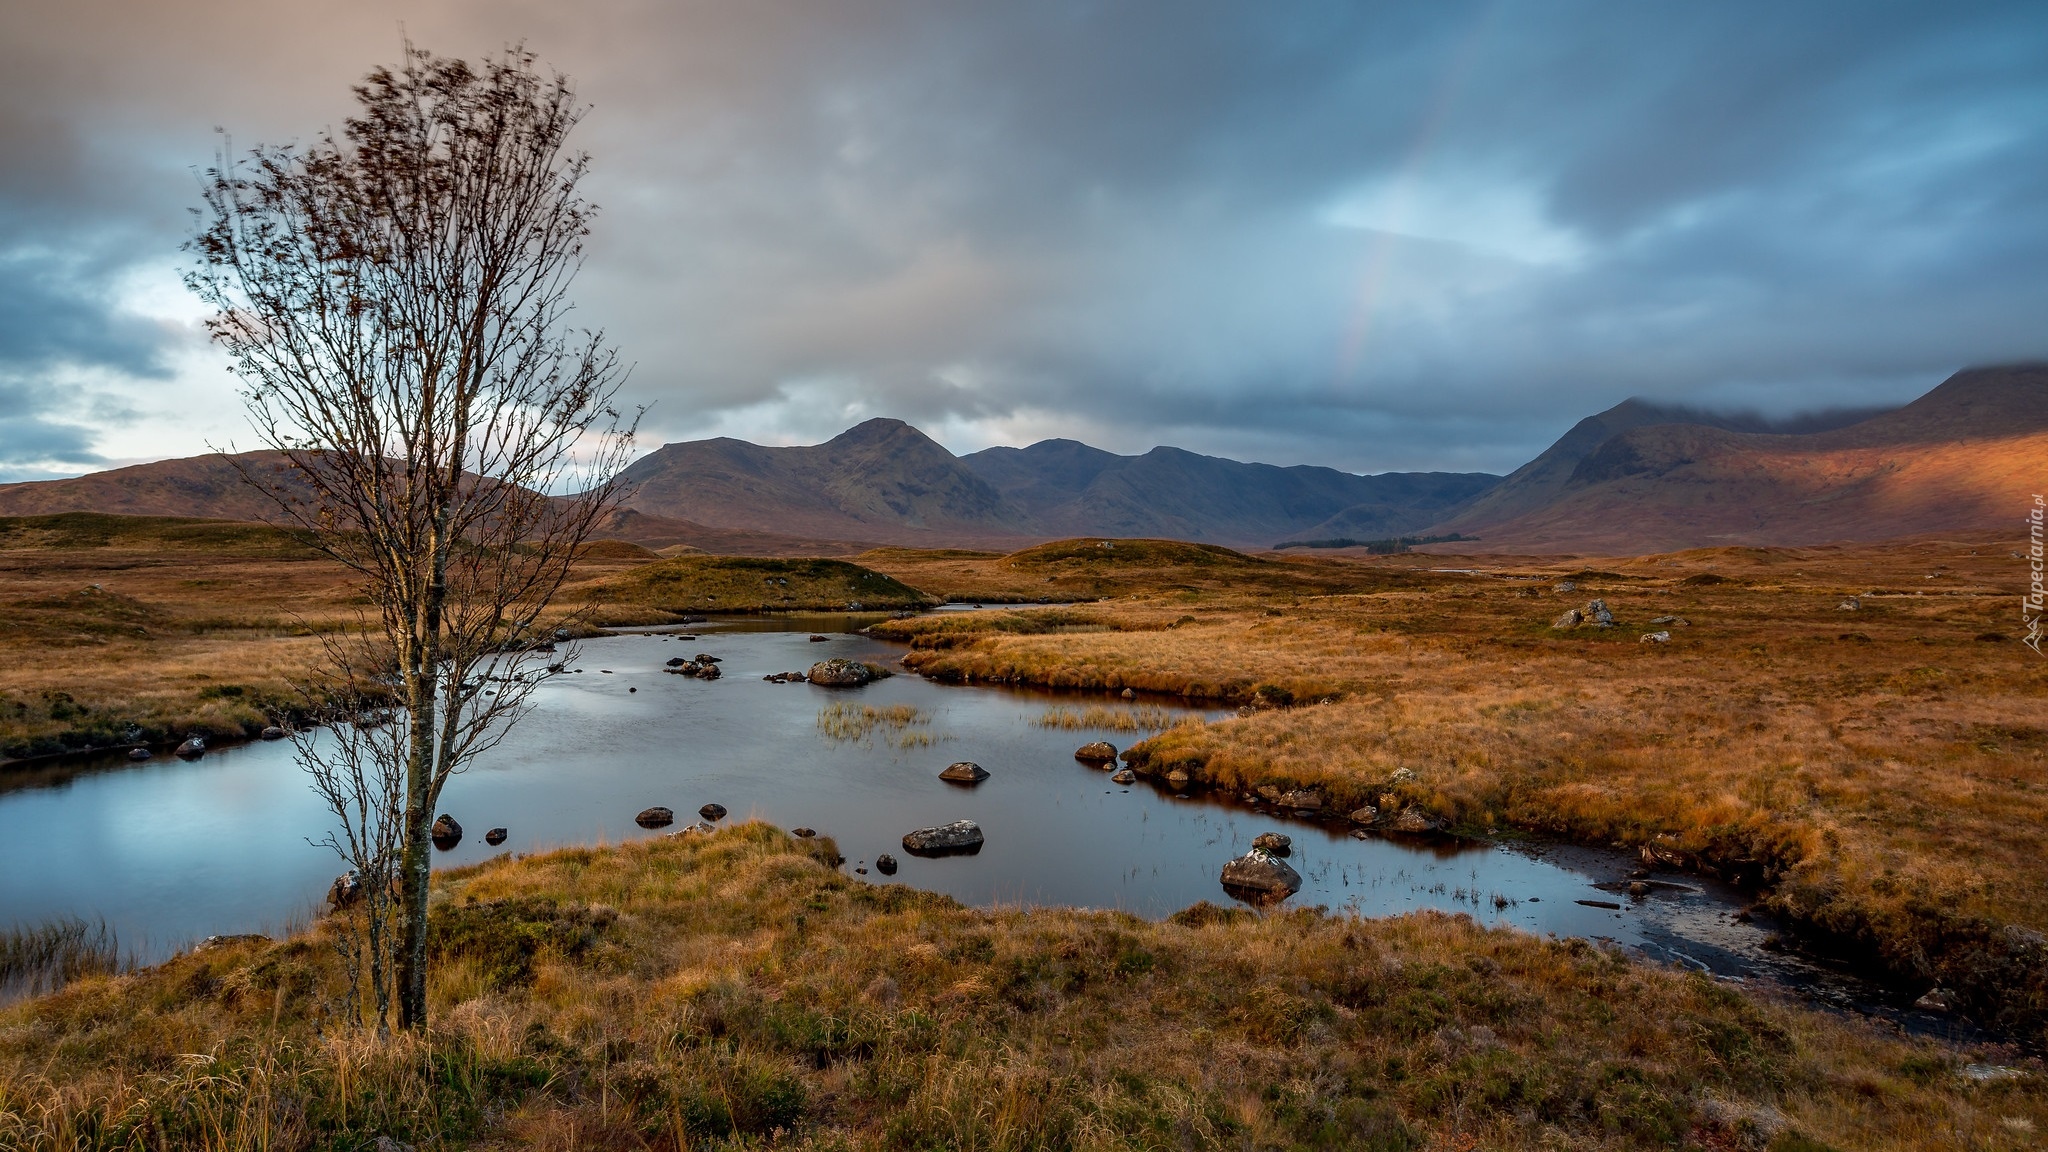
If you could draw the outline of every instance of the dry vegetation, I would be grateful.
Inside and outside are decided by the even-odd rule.
[[[1958,1074],[1969,1055],[1882,1035],[1870,1026],[1738,994],[1705,978],[1647,967],[1578,941],[1548,941],[1435,913],[1369,922],[1300,911],[1263,915],[1199,905],[1163,923],[1106,912],[970,910],[940,896],[861,883],[830,867],[834,848],[751,823],[723,832],[496,862],[438,877],[434,1033],[379,1042],[331,1026],[338,972],[320,926],[285,943],[231,942],[128,977],[87,977],[55,995],[0,1011],[0,1145],[26,1149],[369,1148],[383,1135],[424,1147],[578,1149],[751,1147],[920,1149],[1161,1148],[1552,1149],[1557,1148],[1994,1149],[2028,1147],[2048,1112],[2038,1077],[1976,1084]]]
[[[2038,864],[2048,851],[2048,664],[2015,641],[2022,568],[2005,541],[1971,540],[1833,549],[1717,549],[1602,563],[1461,560],[1439,556],[1229,565],[1172,578],[1135,557],[1125,584],[1104,550],[1094,578],[1114,599],[1074,608],[991,612],[890,622],[877,631],[913,643],[909,666],[939,678],[1177,694],[1246,704],[1239,719],[1177,728],[1136,746],[1129,757],[1142,772],[1186,771],[1199,782],[1236,790],[1263,783],[1323,787],[1341,812],[1391,795],[1475,831],[1527,831],[1650,850],[1683,864],[1770,886],[1770,903],[1830,950],[1873,964],[1910,995],[1944,984],[1974,1013],[2038,1035],[2048,1008],[2048,883]],[[1012,579],[1014,561],[946,559],[921,566],[934,593]],[[1552,630],[1553,617],[1603,597],[1621,621],[1615,629]],[[1304,591],[1304,572],[1326,586],[1344,569],[1356,573],[1348,590]],[[1671,631],[1670,643],[1638,642],[1659,628]],[[1688,625],[1649,623],[1672,614]]]

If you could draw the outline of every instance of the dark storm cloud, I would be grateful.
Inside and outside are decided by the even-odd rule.
[[[1513,467],[1577,418],[1629,395],[1775,411],[1904,400],[1966,363],[2048,354],[2048,281],[2037,273],[2048,253],[2048,18],[2037,5],[1315,4],[944,4],[877,0],[860,4],[373,4],[312,15],[249,4],[83,7],[1,17],[0,146],[49,161],[0,179],[0,260],[77,247],[88,255],[4,291],[50,325],[0,324],[0,364],[32,354],[145,373],[191,334],[122,321],[105,234],[136,263],[167,268],[215,122],[250,140],[305,136],[345,114],[348,80],[394,54],[397,23],[434,50],[471,55],[518,38],[576,77],[596,107],[583,130],[605,212],[580,289],[584,316],[620,339],[655,440],[718,432],[775,440],[815,440],[869,414],[904,416],[962,447],[1066,433],[1128,451],[1167,441],[1223,454],[1354,467]]]

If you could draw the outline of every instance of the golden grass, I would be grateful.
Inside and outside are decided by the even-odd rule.
[[[1973,1086],[1957,1075],[1962,1059],[2010,1059],[2005,1052],[1957,1053],[1626,959],[1578,941],[1552,942],[1435,913],[1369,922],[1302,911],[1261,915],[1200,905],[1163,923],[1108,912],[964,908],[941,896],[861,883],[827,866],[835,848],[751,823],[717,833],[495,862],[438,877],[432,1035],[375,1042],[334,1024],[337,972],[321,928],[283,943],[213,948],[131,976],[86,978],[57,995],[0,1011],[0,1145],[26,1149],[371,1147],[379,1135],[431,1147],[563,1149],[784,1147],[801,1149],[1446,1148],[2004,1149],[2025,1147],[2048,1114],[2040,1077]]]
[[[1240,718],[1175,728],[1130,750],[1140,772],[1188,771],[1198,782],[1239,791],[1267,783],[1322,787],[1342,812],[1390,793],[1474,831],[1532,831],[1600,845],[1647,846],[1685,864],[1770,886],[1770,902],[1823,944],[1871,963],[1909,989],[1952,984],[1978,1012],[2033,1030],[2048,1018],[2048,956],[2030,933],[2048,930],[2048,808],[2048,664],[2014,641],[2022,567],[1991,541],[1929,542],[1845,549],[1719,549],[1599,564],[1465,561],[1409,556],[1355,563],[1363,590],[1310,596],[1255,581],[1201,595],[1172,590],[1088,606],[1086,630],[1037,622],[1031,610],[888,622],[876,631],[912,643],[907,666],[940,679],[1173,693],[1246,705]],[[1552,630],[1553,617],[1600,596],[1622,620],[1615,630]],[[1650,630],[1669,630],[1670,643],[1639,643]],[[1486,566],[1486,573],[1430,572],[1427,568]],[[1581,586],[1568,594],[1551,589],[1568,576]]]
[[[675,556],[576,583],[569,595],[590,604],[601,620],[642,623],[694,612],[842,611],[855,602],[872,611],[924,608],[934,601],[924,593],[876,571],[840,560],[729,557],[696,554]]]

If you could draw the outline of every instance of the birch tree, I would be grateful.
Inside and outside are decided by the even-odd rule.
[[[361,577],[372,605],[353,638],[341,697],[387,696],[396,715],[389,754],[404,777],[392,966],[398,1025],[421,1028],[426,1016],[430,831],[444,787],[463,766],[501,740],[550,670],[539,623],[560,591],[577,551],[618,502],[614,478],[625,460],[634,424],[613,406],[622,371],[602,333],[570,327],[570,289],[596,209],[578,191],[589,161],[565,143],[584,112],[565,76],[541,73],[532,54],[516,48],[474,65],[407,46],[398,67],[374,69],[355,90],[356,114],[309,144],[227,152],[205,175],[188,285],[211,307],[210,334],[231,360],[256,437],[285,463],[246,476],[274,498],[283,523]],[[360,766],[341,764],[343,780],[362,776]]]

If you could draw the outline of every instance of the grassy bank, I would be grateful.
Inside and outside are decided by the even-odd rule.
[[[298,698],[291,686],[320,655],[319,633],[353,620],[368,607],[352,575],[269,526],[218,521],[76,513],[0,520],[0,760],[145,743],[165,748],[194,733],[214,740],[253,736]],[[652,555],[632,545],[592,547],[575,569],[578,581],[594,581],[648,562]]]
[[[335,1025],[336,971],[319,930],[287,942],[216,947],[134,976],[86,978],[54,996],[0,1011],[0,1145],[27,1148],[367,1148],[381,1135],[437,1148],[1489,1148],[1903,1149],[2028,1147],[2048,1114],[2039,1076],[1977,1084],[1957,1074],[1968,1057],[1623,959],[1581,942],[1556,943],[1435,914],[1364,922],[1300,911],[1261,915],[1200,905],[1162,924],[1105,912],[968,910],[943,897],[860,883],[826,865],[834,849],[753,823],[719,833],[502,861],[439,876],[432,1036],[375,1044]]]
[[[2048,851],[2048,666],[2011,638],[2020,571],[2003,548],[1952,542],[1837,549],[1725,549],[1600,564],[1462,561],[1420,556],[1359,563],[1356,589],[1308,596],[1242,568],[1222,586],[1125,596],[1082,608],[894,621],[877,631],[913,644],[908,666],[935,678],[1168,693],[1245,705],[1245,715],[1222,723],[1178,727],[1130,750],[1137,769],[1236,790],[1267,784],[1321,788],[1339,812],[1391,798],[1477,832],[1519,829],[1654,852],[1669,861],[1769,886],[1772,906],[1832,950],[1872,964],[1910,996],[1941,985],[1974,1014],[2038,1033],[2048,1017],[2048,883],[2037,863]],[[1555,616],[1603,598],[1620,620],[1613,629],[1552,629]]]

